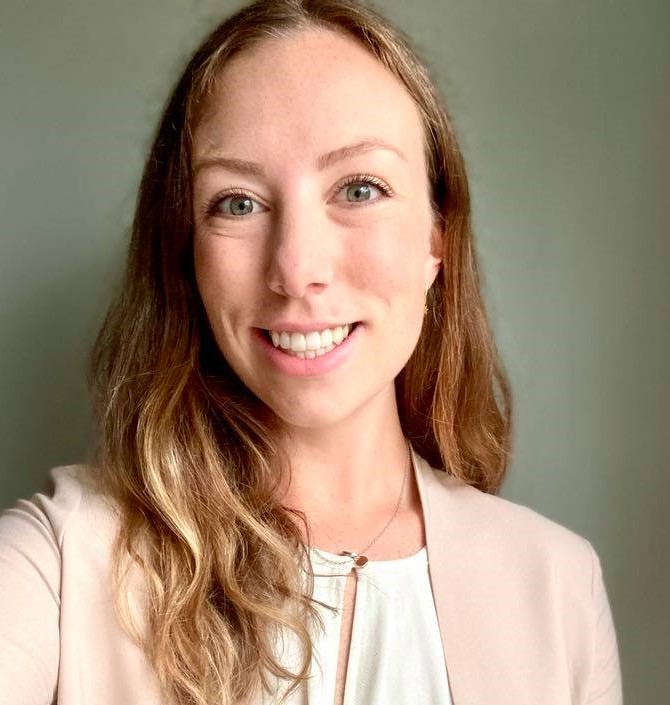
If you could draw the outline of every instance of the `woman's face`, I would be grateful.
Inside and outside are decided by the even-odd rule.
[[[356,41],[331,32],[310,29],[287,38],[265,40],[227,63],[194,136],[193,156],[196,282],[220,351],[246,386],[290,426],[314,429],[337,423],[370,405],[395,403],[393,382],[415,348],[422,326],[425,288],[431,284],[439,268],[439,238],[431,213],[420,113],[402,84]],[[356,324],[349,336],[338,344],[344,324]]]

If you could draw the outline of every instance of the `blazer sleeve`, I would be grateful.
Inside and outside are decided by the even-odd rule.
[[[37,493],[29,500],[19,499],[14,506],[0,513],[0,705],[49,705],[56,700],[60,646],[59,626],[60,604],[61,550],[63,536],[78,499],[75,486],[52,471],[52,491],[48,494]]]
[[[595,613],[594,654],[594,664],[591,678],[589,684],[587,701],[588,705],[623,705],[622,682],[616,633],[611,610],[603,577],[601,562],[592,545],[587,541],[590,550],[592,563],[592,595]]]

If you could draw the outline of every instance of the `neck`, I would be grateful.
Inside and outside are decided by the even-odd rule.
[[[287,447],[291,463],[291,476],[282,488],[282,503],[286,506],[303,511],[308,515],[330,516],[336,518],[344,509],[351,515],[384,513],[396,507],[403,478],[407,470],[407,442],[402,432],[394,393],[392,388],[386,398],[360,409],[353,415],[331,427],[315,429],[291,429],[287,437]]]

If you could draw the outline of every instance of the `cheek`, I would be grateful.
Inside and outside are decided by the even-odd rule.
[[[222,308],[223,303],[229,304],[244,297],[245,285],[248,286],[250,281],[248,259],[244,252],[229,242],[215,235],[209,235],[205,234],[197,237],[194,243],[194,266],[197,285],[204,304],[209,314]]]
[[[359,236],[350,241],[349,251],[351,255],[349,272],[352,281],[356,281],[360,288],[374,294],[389,304],[411,306],[415,291],[421,296],[423,257],[422,240],[416,220],[396,217],[392,220],[388,219],[368,226]]]
[[[218,346],[222,353],[227,357],[228,342],[231,338],[233,328],[229,320],[236,314],[229,309],[231,302],[235,301],[233,294],[238,285],[237,276],[226,266],[229,259],[217,244],[214,238],[194,244],[194,267],[197,286],[205,312]]]

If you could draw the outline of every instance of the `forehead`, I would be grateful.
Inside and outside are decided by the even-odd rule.
[[[355,141],[360,138],[376,138],[390,143],[403,152],[410,161],[423,161],[423,129],[418,108],[403,84],[364,47],[351,37],[328,31],[316,29],[301,31],[286,37],[267,39],[235,56],[225,64],[194,135],[194,156],[222,150],[254,155],[261,161],[289,159],[296,162]]]

